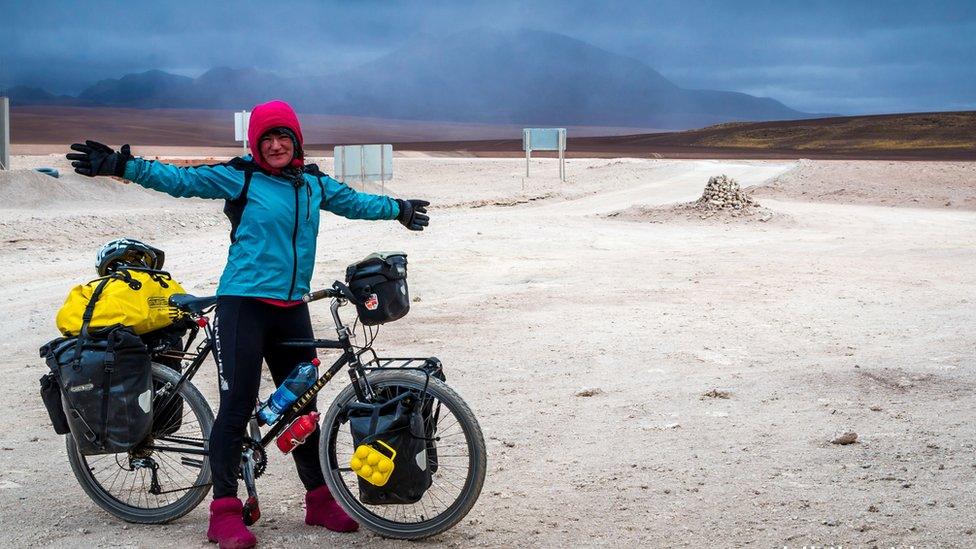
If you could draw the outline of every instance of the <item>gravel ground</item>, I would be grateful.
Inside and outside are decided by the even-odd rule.
[[[570,159],[566,184],[557,181],[555,162],[540,159],[527,180],[522,160],[397,158],[396,178],[385,191],[433,201],[431,228],[419,235],[395,224],[323,218],[315,282],[325,286],[351,262],[377,249],[404,249],[410,256],[410,292],[421,299],[406,318],[382,328],[376,348],[392,353],[436,355],[443,360],[450,381],[479,416],[489,448],[489,473],[479,503],[461,524],[423,546],[806,546],[957,547],[976,545],[974,426],[976,275],[976,212],[935,201],[918,205],[865,179],[874,163]],[[45,369],[35,350],[55,334],[53,316],[71,285],[90,278],[98,245],[119,234],[144,238],[167,251],[167,267],[195,294],[212,292],[223,265],[228,227],[219,203],[170,199],[105,180],[99,185],[69,175],[31,196],[24,171],[0,176],[0,327],[5,334],[0,370],[6,381],[0,406],[0,546],[205,547],[206,506],[167,526],[125,525],[87,500],[68,468],[62,439],[50,430],[36,387]],[[288,459],[273,451],[269,471],[259,482],[265,516],[255,529],[263,548],[319,545],[401,546],[367,533],[340,535],[303,525],[301,488]],[[790,223],[655,220],[608,214],[696,200],[710,175],[733,176],[743,187],[776,186],[774,193],[755,192],[760,203]],[[962,204],[976,197],[972,163],[885,163],[886,181],[924,193],[960,183]],[[820,181],[865,193],[849,204],[810,192]],[[64,166],[58,156],[18,157],[13,167]],[[206,366],[195,380],[215,405],[213,366]],[[328,327],[327,306],[313,307],[315,326]],[[830,443],[849,430],[859,435],[852,445]],[[327,404],[340,387],[326,387],[319,400]]]

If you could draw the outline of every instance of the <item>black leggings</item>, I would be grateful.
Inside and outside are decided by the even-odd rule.
[[[315,350],[311,348],[276,346],[275,342],[282,338],[312,338],[313,334],[307,304],[281,308],[249,297],[221,296],[217,301],[215,323],[215,346],[218,358],[218,380],[220,392],[220,406],[210,435],[209,448],[210,464],[213,477],[213,498],[237,496],[237,474],[240,466],[243,436],[258,397],[265,398],[269,395],[258,395],[261,374],[262,358],[266,360],[276,386],[283,382],[299,362],[308,361],[315,357]],[[325,484],[318,460],[319,432],[317,429],[304,443],[292,451],[300,479],[308,491]],[[302,412],[307,413],[316,409],[316,402],[314,398]]]

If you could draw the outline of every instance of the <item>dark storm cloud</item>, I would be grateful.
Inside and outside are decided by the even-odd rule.
[[[297,2],[245,1],[225,3],[175,1],[142,4],[114,2],[9,2],[0,0],[0,85],[31,84],[59,93],[75,93],[99,79],[155,68],[195,76],[214,66],[253,67],[294,75],[332,72],[366,62],[422,35],[454,33],[475,26],[538,29],[566,34],[643,61],[683,87],[731,90],[775,98],[803,111],[852,113],[929,110],[976,109],[976,69],[970,59],[976,55],[976,9],[973,2],[654,2],[560,2],[545,0],[529,3],[486,2],[476,5],[445,2]]]

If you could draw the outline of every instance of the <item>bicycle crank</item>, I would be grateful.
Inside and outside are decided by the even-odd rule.
[[[245,445],[242,457],[241,471],[243,480],[248,493],[248,497],[243,507],[242,513],[243,521],[247,526],[251,526],[259,520],[261,514],[255,485],[256,473],[256,452],[254,448]]]

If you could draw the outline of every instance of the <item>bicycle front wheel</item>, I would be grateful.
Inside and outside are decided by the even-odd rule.
[[[406,390],[414,393],[438,413],[424,414],[425,430],[429,438],[426,449],[427,467],[431,474],[431,484],[419,501],[411,504],[369,504],[362,501],[359,478],[349,466],[355,450],[347,415],[348,405],[358,401],[352,384],[342,390],[329,408],[322,425],[323,435],[320,440],[320,458],[326,482],[333,495],[345,511],[363,526],[385,537],[400,539],[420,539],[444,532],[462,520],[475,504],[483,485],[486,469],[486,448],[479,424],[468,406],[455,391],[439,380],[416,371],[394,369],[369,373],[366,379],[378,399],[394,398]]]
[[[205,454],[214,417],[212,410],[202,394],[189,382],[184,383],[177,394],[179,400],[167,410],[160,410],[159,406],[180,381],[180,373],[163,365],[152,363],[152,372],[154,395],[154,423],[150,438],[126,453],[85,456],[80,453],[71,435],[66,436],[67,452],[72,471],[88,496],[100,507],[112,515],[129,522],[151,524],[167,523],[187,514],[205,498],[210,489],[210,465]]]

